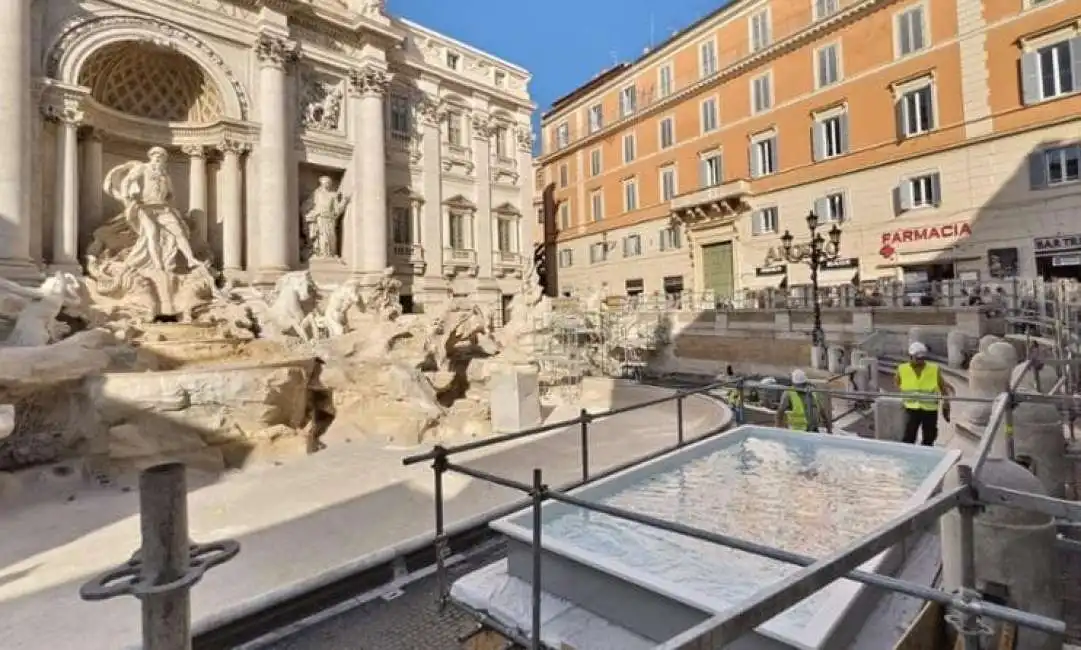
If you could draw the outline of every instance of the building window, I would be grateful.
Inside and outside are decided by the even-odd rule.
[[[757,52],[769,46],[771,42],[770,25],[770,11],[766,9],[751,16],[750,23],[750,43],[752,52]]]
[[[772,105],[771,88],[771,73],[768,72],[760,76],[756,77],[751,80],[752,86],[752,109],[753,113],[759,113],[770,109]]]
[[[1074,145],[1051,148],[1034,154],[1030,160],[1030,173],[1032,189],[1038,189],[1081,180],[1081,145]]]
[[[447,112],[446,118],[447,134],[447,140],[449,144],[457,146],[462,146],[462,121],[463,117],[461,113],[455,111]]]
[[[496,242],[498,247],[498,251],[510,253],[515,252],[514,239],[514,229],[515,223],[513,220],[505,218],[498,218],[496,221]]]
[[[450,212],[448,219],[449,224],[448,241],[450,248],[457,250],[469,249],[468,230],[468,216],[459,212]]]
[[[460,61],[460,57],[458,54],[448,51],[446,54],[446,59],[445,59],[447,67],[453,70],[458,70],[459,65]]]
[[[668,117],[660,121],[660,148],[665,149],[673,146],[675,142],[674,123],[674,118]]]
[[[392,240],[394,244],[403,245],[407,245],[412,243],[411,232],[411,210],[407,207],[396,206],[392,208]]]
[[[598,104],[589,108],[588,115],[589,129],[590,133],[595,133],[603,128],[603,105]]]
[[[508,138],[509,134],[507,127],[499,126],[494,130],[494,139],[497,158],[508,158],[509,156]]]
[[[901,96],[897,106],[901,138],[907,138],[929,132],[934,128],[934,123],[933,87],[928,84],[905,92]]]
[[[815,122],[813,134],[813,152],[815,161],[821,161],[848,153],[848,117],[847,112],[820,118]]]
[[[500,88],[504,88],[506,84],[506,76],[505,72],[498,70],[494,71],[494,82],[496,87]]]
[[[841,79],[841,67],[839,47],[836,43],[822,47],[817,52],[817,84],[819,88],[827,87],[836,83]]]
[[[570,226],[570,222],[569,203],[565,202],[560,204],[559,211],[559,226],[560,230],[567,230]]]
[[[597,222],[603,220],[603,198],[600,190],[593,192],[590,197],[591,203],[591,217],[592,221]]]
[[[661,201],[669,201],[677,194],[676,177],[676,172],[674,167],[669,166],[661,169],[660,173]]]
[[[633,133],[629,134],[625,134],[623,138],[623,162],[626,164],[633,162],[635,158],[635,137]]]
[[[701,129],[702,133],[712,132],[718,128],[718,117],[717,102],[716,98],[710,98],[703,101],[701,105]]]
[[[562,164],[559,168],[559,180],[560,188],[566,188],[569,183],[569,168],[567,164]]]
[[[815,17],[818,21],[836,13],[839,10],[840,0],[814,0]]]
[[[556,126],[556,145],[557,149],[561,149],[569,145],[570,140],[569,135],[569,125],[565,122]]]
[[[752,213],[752,235],[756,236],[775,233],[778,231],[778,226],[779,216],[777,207],[773,206],[762,208]]]
[[[1056,43],[1023,54],[1021,62],[1023,98],[1026,105],[1081,91],[1081,61],[1081,36],[1069,40]]]
[[[705,78],[716,74],[717,70],[717,62],[716,43],[711,39],[700,44],[699,54],[700,62],[700,77]]]
[[[758,178],[776,173],[778,168],[777,151],[777,137],[776,134],[759,138],[751,142],[750,158],[751,165],[751,178]]]
[[[714,152],[703,156],[700,161],[700,185],[704,188],[717,186],[721,184],[723,180],[723,166],[722,155],[718,152]]]
[[[621,117],[626,117],[632,114],[636,111],[636,104],[637,96],[636,87],[632,85],[622,89],[619,96],[619,105]]]
[[[637,195],[637,183],[635,179],[625,181],[623,184],[624,204],[624,212],[630,212],[636,210],[638,206]]]
[[[896,48],[898,56],[905,56],[921,50],[926,46],[924,9],[922,5],[912,7],[899,13],[895,18],[896,26]]]
[[[940,177],[938,173],[929,173],[903,179],[896,191],[896,198],[898,213],[919,209],[940,206],[941,200]]]
[[[661,252],[675,250],[681,248],[681,235],[679,227],[671,226],[660,230],[659,238],[659,248]]]
[[[599,263],[605,261],[607,248],[605,243],[600,242],[590,245],[590,262],[593,264]]]
[[[830,194],[815,201],[814,211],[820,222],[843,222],[846,218],[846,211],[845,194],[842,192],[836,192]]]
[[[623,238],[623,257],[632,257],[641,255],[641,235],[633,234]]]
[[[596,176],[602,173],[602,153],[600,148],[590,151],[590,170],[591,176]]]
[[[392,95],[390,99],[390,126],[393,134],[401,136],[408,136],[411,130],[410,119],[410,107],[407,99],[397,95]]]
[[[637,305],[639,297],[644,293],[644,281],[640,278],[625,279],[625,289],[627,297],[633,299],[629,302],[633,305]]]
[[[658,71],[658,81],[659,97],[662,98],[669,96],[673,90],[673,70],[671,64],[667,64],[660,67]]]
[[[570,249],[563,249],[559,251],[559,268],[565,268],[573,266],[573,251]]]

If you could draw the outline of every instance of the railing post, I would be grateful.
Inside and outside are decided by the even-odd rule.
[[[581,459],[581,477],[583,482],[588,481],[590,476],[589,467],[589,423],[592,417],[584,407],[580,411],[580,437]]]
[[[190,591],[208,569],[232,559],[239,551],[239,543],[227,540],[201,545],[193,545],[189,538],[188,521],[186,471],[182,463],[166,463],[143,470],[139,478],[141,548],[129,561],[96,577],[81,587],[79,596],[88,601],[103,600],[123,595],[133,595],[141,601],[143,649],[148,650],[190,650],[192,642],[190,612]]]
[[[979,597],[976,587],[975,542],[974,519],[980,508],[972,487],[973,475],[971,467],[961,463],[957,468],[961,486],[967,486],[968,490],[958,507],[960,517],[959,536],[961,561],[960,570],[960,600],[967,603]],[[963,638],[964,650],[979,650],[979,639],[987,631],[981,623],[979,616],[967,609],[962,612],[955,612],[951,620],[957,628],[959,635]]]
[[[546,489],[543,483],[541,468],[535,468],[533,472],[532,508],[532,525],[533,529],[532,552],[532,591],[531,595],[532,603],[532,621],[531,644],[532,650],[541,650],[541,624],[542,584],[541,580],[542,560],[542,507]]]
[[[437,606],[440,613],[444,610],[447,602],[448,592],[446,581],[445,559],[448,554],[445,526],[443,483],[443,477],[447,469],[448,460],[446,450],[443,446],[437,444],[433,450],[436,455],[433,461],[435,513],[435,549],[437,592]]]
[[[1008,392],[1004,423],[1004,433],[1006,440],[1007,458],[1012,461],[1015,459],[1014,422],[1014,409],[1016,402],[1012,388]]]
[[[677,428],[677,444],[681,447],[684,443],[684,411],[683,404],[684,396],[679,395],[676,400]]]

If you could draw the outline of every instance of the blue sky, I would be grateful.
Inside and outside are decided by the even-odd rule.
[[[533,122],[554,100],[586,82],[614,62],[637,58],[650,43],[651,35],[654,43],[660,43],[675,30],[681,29],[723,4],[718,0],[516,0],[388,0],[388,13],[402,16],[523,67],[533,74],[530,90],[539,110]]]

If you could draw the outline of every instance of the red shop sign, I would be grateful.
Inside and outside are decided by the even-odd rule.
[[[882,234],[882,246],[879,253],[885,257],[891,257],[896,251],[897,246],[910,243],[963,238],[972,234],[970,223],[958,223],[933,226],[904,228]]]

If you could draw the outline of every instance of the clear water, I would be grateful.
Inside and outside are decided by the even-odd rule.
[[[646,477],[602,499],[602,503],[818,558],[830,554],[901,513],[905,503],[940,461],[937,457],[891,455],[880,451],[815,445],[813,439],[756,437],[752,434],[741,441],[667,471]],[[543,536],[602,557],[633,575],[644,575],[689,595],[700,603],[710,603],[719,612],[744,602],[759,590],[796,571],[797,567],[578,508],[553,507],[543,525]],[[820,591],[773,620],[774,628],[798,635],[829,596],[829,589]]]

